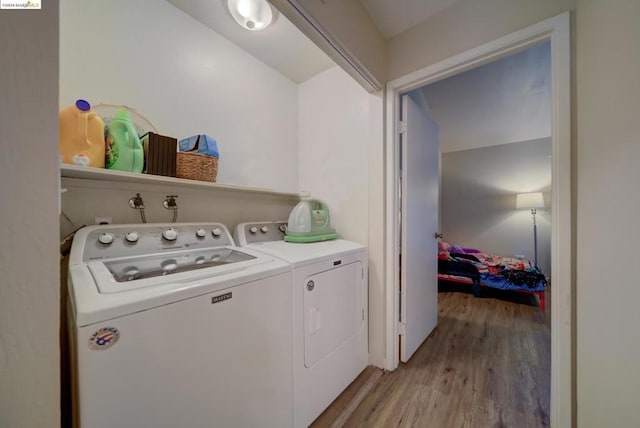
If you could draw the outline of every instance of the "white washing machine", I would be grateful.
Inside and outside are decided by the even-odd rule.
[[[73,362],[74,424],[78,427],[289,427],[293,425],[292,367],[293,307],[291,270],[288,264],[264,253],[235,247],[227,229],[220,223],[183,224],[143,224],[93,226],[82,229],[75,236],[69,262],[69,321]]]
[[[251,249],[280,258],[290,264],[293,272],[294,334],[293,370],[294,400],[294,427],[308,427],[358,375],[368,365],[368,262],[366,249],[363,245],[341,239],[314,243],[288,243],[283,240],[285,222],[255,222],[238,224],[234,232],[236,242],[244,249]]]

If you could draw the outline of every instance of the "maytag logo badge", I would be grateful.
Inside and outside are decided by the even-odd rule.
[[[212,297],[211,300],[211,304],[219,303],[220,302],[231,299],[232,297],[232,293],[230,292],[224,294]]]
[[[27,1],[5,0],[0,0],[0,9],[41,9],[41,1]]]

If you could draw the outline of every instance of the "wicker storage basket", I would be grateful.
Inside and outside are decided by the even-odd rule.
[[[176,177],[188,179],[212,182],[216,181],[218,166],[218,159],[213,156],[191,152],[178,152],[176,160]]]

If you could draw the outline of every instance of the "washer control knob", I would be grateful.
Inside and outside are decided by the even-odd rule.
[[[249,230],[251,234],[256,234],[258,230],[256,226],[252,226]]]
[[[284,233],[286,232],[286,225],[284,224],[280,224],[279,226],[279,230]]]
[[[178,236],[178,232],[173,228],[170,228],[163,230],[162,234],[163,238],[169,241],[173,241],[176,240]]]
[[[206,233],[205,229],[201,228],[198,228],[196,231],[196,236],[199,238],[204,238],[206,235]]]
[[[178,268],[178,264],[176,260],[174,259],[170,259],[162,262],[161,265],[163,272],[166,274],[170,273],[174,271]]]
[[[125,238],[127,242],[134,243],[138,241],[139,239],[139,233],[134,231],[126,233]]]
[[[261,232],[263,233],[267,233],[268,229],[268,227],[266,226],[262,226],[260,229]]]
[[[214,228],[212,231],[212,235],[215,237],[220,237],[222,234],[222,230],[219,228]]]
[[[113,234],[112,233],[104,232],[106,233],[102,233],[98,238],[98,241],[103,244],[105,245],[109,245],[113,242],[115,238]]]

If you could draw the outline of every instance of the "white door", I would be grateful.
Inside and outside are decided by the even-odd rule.
[[[402,100],[402,118],[403,122],[401,140],[402,183],[401,194],[401,235],[400,322],[402,323],[400,341],[400,358],[402,362],[407,362],[437,324],[437,241],[434,236],[438,227],[439,150],[437,126],[430,115],[426,102],[418,104],[408,95],[403,95]],[[413,94],[418,101],[425,100],[421,92]]]

